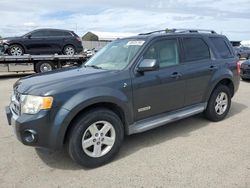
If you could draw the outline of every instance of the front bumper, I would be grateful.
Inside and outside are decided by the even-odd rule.
[[[50,128],[48,111],[42,111],[35,115],[22,115],[18,117],[12,111],[8,105],[6,108],[5,106],[6,117],[7,115],[8,124],[14,127],[14,131],[16,135],[17,139],[25,145],[33,146],[37,147],[41,147],[50,148],[49,137]]]
[[[4,44],[0,44],[0,55],[4,55],[5,52],[6,54],[8,47],[8,45]]]

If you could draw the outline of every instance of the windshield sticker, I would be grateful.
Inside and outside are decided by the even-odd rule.
[[[136,46],[142,46],[143,45],[145,41],[130,41],[126,44],[129,46],[135,45]]]

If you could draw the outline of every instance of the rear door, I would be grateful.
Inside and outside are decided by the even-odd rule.
[[[182,107],[184,103],[185,85],[185,80],[181,77],[182,73],[183,65],[180,64],[179,51],[179,44],[177,38],[167,38],[154,41],[142,55],[141,60],[146,59],[156,59],[159,63],[160,67],[159,70],[146,72],[142,73],[135,73],[135,76],[132,80],[133,89],[134,109],[135,119],[136,121],[165,112],[167,112],[178,109]]]
[[[185,93],[185,106],[187,106],[203,102],[203,98],[208,87],[210,79],[217,68],[217,66],[212,63],[213,59],[212,53],[206,41],[203,37],[192,36],[182,37],[182,51],[184,55],[183,60],[183,64],[185,65],[185,69],[184,76],[187,81],[187,89]]]
[[[66,36],[65,37],[65,33],[64,31],[56,30],[49,30],[48,32],[48,36],[46,40],[49,47],[48,49],[48,53],[57,53],[61,54],[64,46],[63,47],[64,40]]]

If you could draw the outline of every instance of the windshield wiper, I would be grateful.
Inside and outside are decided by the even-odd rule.
[[[84,65],[85,69],[87,67],[91,67],[97,69],[101,69],[103,68],[96,65]]]

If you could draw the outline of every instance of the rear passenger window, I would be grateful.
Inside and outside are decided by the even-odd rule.
[[[170,66],[179,64],[178,48],[177,44],[177,40],[173,39],[168,39],[170,40],[164,40],[155,42],[146,52],[143,57],[145,59],[156,59],[159,63],[160,67],[162,68]]]
[[[227,44],[223,38],[215,37],[210,37],[211,41],[219,54],[220,54],[221,57],[225,59],[233,57],[232,53],[231,53],[229,48]]]
[[[207,45],[203,39],[199,38],[184,38],[183,40],[183,44],[185,55],[185,60],[188,61],[194,61],[201,60],[210,59],[210,53],[208,45]]]
[[[68,32],[62,31],[50,30],[49,32],[49,36],[54,37],[58,37],[69,36],[73,36]]]

